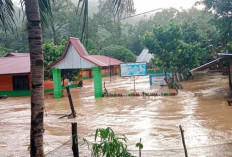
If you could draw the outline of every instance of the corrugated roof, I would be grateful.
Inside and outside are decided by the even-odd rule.
[[[137,58],[136,62],[144,62],[149,63],[151,59],[153,56],[150,52],[149,54],[149,50],[145,48],[143,50]]]
[[[21,74],[30,73],[30,59],[29,55],[25,55],[27,56],[16,56],[4,57],[0,58],[0,75],[13,74]]]
[[[82,57],[85,58],[90,61],[94,63],[99,66],[103,67],[113,65],[119,65],[123,63],[123,62],[117,59],[106,56],[100,55],[89,55]]]
[[[191,70],[190,71],[190,72],[201,71],[207,69],[211,66],[216,64],[222,61],[226,60],[226,58],[222,57],[224,58],[219,58],[205,64]]]
[[[232,57],[232,54],[230,53],[218,53],[217,55],[220,57]]]
[[[68,49],[71,43],[73,45],[76,51],[80,56],[81,57],[94,64],[101,67],[112,65],[118,65],[122,63],[124,63],[123,62],[114,58],[109,57],[101,55],[89,55],[87,51],[81,42],[78,38],[70,37],[65,49],[61,57],[61,58],[54,62],[45,69],[48,69],[54,66],[62,60],[63,60],[65,56],[68,51]]]
[[[70,37],[69,40],[73,45],[79,54],[80,56],[84,56],[89,55],[87,51],[83,45],[78,38]]]

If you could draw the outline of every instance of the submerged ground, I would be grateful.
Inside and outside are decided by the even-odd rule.
[[[138,156],[135,145],[141,137],[144,148],[142,152],[144,157],[165,156],[184,156],[184,153],[179,128],[179,124],[183,127],[187,145],[189,156],[232,156],[232,107],[227,105],[227,100],[230,96],[228,85],[228,76],[223,76],[219,73],[211,73],[198,76],[193,80],[182,83],[184,88],[180,91],[178,96],[160,97],[123,97],[103,98],[95,99],[93,96],[93,85],[92,80],[88,80],[84,81],[84,87],[80,89],[71,89],[74,104],[78,115],[76,119],[59,118],[63,114],[70,113],[70,109],[67,96],[60,99],[53,99],[52,95],[46,95],[45,102],[46,109],[44,143],[45,153],[49,156],[72,156],[70,139],[71,133],[71,122],[77,121],[78,125],[78,132],[79,136],[84,137],[89,141],[93,141],[95,128],[103,128],[110,127],[119,135],[125,134],[129,140],[128,144],[131,152]],[[0,100],[0,156],[29,156],[28,147],[30,134],[30,97],[22,97],[20,98],[9,98],[4,100]],[[109,78],[104,78],[108,91],[126,93],[133,91],[133,82],[128,78],[121,78],[115,75],[110,83]],[[136,81],[136,89],[140,92],[146,92],[153,91],[162,93],[168,90],[157,87],[150,88],[148,77],[139,77]],[[83,156],[89,156],[89,152],[85,146],[81,146],[80,151]]]

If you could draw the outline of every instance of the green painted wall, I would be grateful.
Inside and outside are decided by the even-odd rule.
[[[15,91],[0,91],[0,96],[3,95],[5,95],[9,97],[16,97],[25,96],[29,96],[31,95],[31,91],[29,90],[19,90]],[[52,89],[48,89],[44,90],[44,93],[49,93],[54,92],[54,91],[53,87]],[[74,84],[73,85],[69,85],[69,88],[74,88],[78,87],[78,85]],[[62,87],[62,90],[66,89],[64,88],[66,87]]]
[[[61,70],[59,69],[52,69],[53,75],[54,90],[54,98],[57,98],[55,99],[60,98],[62,97],[62,93],[61,78]]]
[[[31,95],[31,91],[29,90],[17,90],[15,91],[0,91],[0,95],[5,95],[9,97],[13,97],[26,96],[30,96]]]
[[[94,83],[94,92],[95,98],[103,97],[102,96],[102,81],[101,68],[99,67],[93,67],[93,71]]]

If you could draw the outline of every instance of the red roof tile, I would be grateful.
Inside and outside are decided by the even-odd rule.
[[[0,58],[0,75],[13,74],[21,74],[30,73],[30,59],[29,55],[27,56],[17,56],[19,57],[14,56],[8,57],[4,57]]]

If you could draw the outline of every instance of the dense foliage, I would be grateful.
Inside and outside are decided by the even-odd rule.
[[[167,71],[170,70],[174,72],[180,72],[180,73],[188,71],[206,60],[210,59],[210,55],[204,57],[204,53],[207,52],[207,48],[203,47],[199,41],[201,37],[199,36],[197,32],[193,27],[186,24],[182,26],[174,23],[175,22],[171,22],[163,26],[154,27],[152,31],[146,33],[143,37],[143,43],[154,55],[153,63],[157,66]]]
[[[212,13],[213,12],[215,16],[213,20],[212,21],[213,23],[217,28],[220,32],[220,36],[219,43],[220,41],[220,46],[224,47],[224,49],[228,49],[228,46],[232,40],[232,4],[231,0],[203,0],[203,2],[208,10],[208,11]]]
[[[133,52],[128,49],[121,46],[113,45],[106,47],[102,49],[99,53],[99,54],[115,58],[120,60],[124,62],[135,62],[136,58],[136,57],[133,53]]]
[[[64,39],[60,45],[56,45],[52,42],[47,42],[43,44],[44,59],[44,63],[45,69],[46,69],[47,66],[51,64],[55,61],[59,59],[59,58],[63,52],[65,47],[65,42],[66,42]],[[45,79],[51,79],[52,77],[52,75],[51,70],[46,70],[45,71]]]

